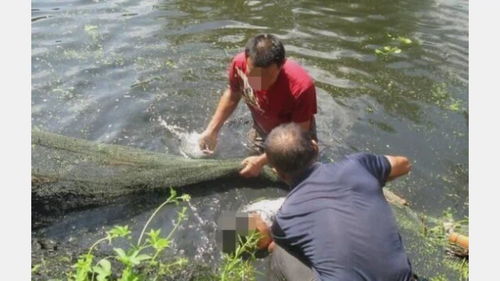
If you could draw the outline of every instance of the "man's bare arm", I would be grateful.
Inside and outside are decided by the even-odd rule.
[[[216,110],[208,126],[207,125],[207,130],[211,132],[218,132],[224,123],[235,110],[241,97],[241,93],[234,92],[229,88],[227,88],[221,97]]]
[[[241,97],[241,93],[232,92],[231,88],[227,88],[221,97],[216,110],[212,118],[205,131],[201,134],[200,141],[200,147],[204,152],[208,153],[212,153],[215,148],[217,141],[217,136],[219,131],[224,123],[235,110]]]
[[[389,181],[406,174],[411,170],[411,164],[408,158],[403,156],[384,155],[388,160],[390,163],[391,167],[391,171],[388,177],[387,181]]]

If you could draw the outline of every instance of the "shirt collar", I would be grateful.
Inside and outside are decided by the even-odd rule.
[[[291,190],[294,190],[299,184],[313,173],[321,164],[320,162],[316,162],[314,163],[302,173],[298,176],[296,177],[292,180],[292,184],[290,186]]]

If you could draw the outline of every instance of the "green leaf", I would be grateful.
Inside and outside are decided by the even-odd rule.
[[[130,267],[128,267],[123,270],[121,278],[117,281],[137,281],[141,280],[139,275],[135,274]]]
[[[86,25],[85,24],[84,29],[86,32],[91,32],[97,30],[98,27],[93,25]]]
[[[450,105],[449,104],[449,109],[452,111],[459,111],[460,109],[460,103],[456,102],[457,103],[454,103]]]
[[[97,265],[93,267],[93,273],[94,271],[97,275],[97,281],[106,281],[107,279],[107,277],[111,276],[111,263],[106,259],[102,259]]]
[[[375,52],[376,54],[383,55],[394,54],[401,53],[401,49],[397,47],[391,46],[384,46],[384,47],[376,49]]]
[[[123,237],[130,235],[131,231],[128,227],[128,225],[124,225],[126,226],[117,226],[113,227],[110,231],[107,232],[107,234],[110,238]]]
[[[169,247],[171,243],[169,240],[163,238],[159,238],[152,246],[156,249],[154,250],[160,251],[164,249]]]
[[[131,264],[129,256],[127,255],[123,249],[119,248],[114,248],[114,250],[117,254],[117,255],[116,259],[125,265],[129,265]]]
[[[149,241],[153,241],[153,242],[157,240],[160,234],[161,230],[162,229],[157,229],[156,231],[152,229],[151,229],[149,233],[145,234],[150,237]]]
[[[41,266],[41,264],[37,264],[33,266],[31,270],[32,275],[33,274],[36,274],[40,268]]]
[[[170,188],[170,195],[167,199],[167,202],[174,202],[176,197],[177,197],[177,193],[176,190],[171,187]]]
[[[188,194],[184,194],[178,198],[180,199],[184,202],[189,202],[191,198],[192,197]]]
[[[161,229],[157,229],[155,232],[155,230],[151,230],[147,235],[150,237],[147,241],[156,251],[160,251],[168,247],[170,247],[169,246],[171,242],[170,241],[164,238],[160,238],[160,235]]]
[[[139,265],[142,261],[146,260],[151,259],[151,256],[144,254],[138,255],[139,251],[135,251],[130,257],[130,261],[132,265]]]
[[[407,44],[411,44],[412,42],[412,40],[408,38],[400,36],[401,37],[396,38],[402,43]]]
[[[75,272],[72,277],[77,281],[87,281],[88,279],[88,275],[91,270],[91,266],[93,259],[93,255],[89,254],[83,254],[85,255],[81,255],[77,261],[77,263],[73,265],[73,269],[74,267],[76,272]]]

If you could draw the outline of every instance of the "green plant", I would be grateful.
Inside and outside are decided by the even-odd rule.
[[[172,235],[186,218],[187,207],[183,206],[180,210],[172,228],[167,235],[163,236],[160,229],[151,229],[147,231],[149,225],[161,208],[168,204],[178,204],[190,200],[189,194],[178,196],[174,189],[170,189],[170,196],[153,212],[144,225],[138,239],[127,248],[113,248],[113,253],[109,256],[100,259],[96,262],[95,250],[101,243],[108,242],[111,246],[115,240],[119,238],[132,241],[131,231],[128,226],[115,226],[106,232],[106,236],[98,240],[90,247],[86,253],[81,255],[73,266],[73,270],[68,273],[68,281],[153,281],[164,280],[167,276],[171,276],[186,268],[189,260],[182,257],[166,262],[160,261],[160,254],[170,247],[172,243]],[[238,246],[233,254],[224,254],[218,270],[205,272],[201,278],[205,280],[232,281],[248,281],[255,280],[258,273],[252,265],[256,258],[254,254],[257,247],[257,243],[262,236],[259,232],[255,231],[244,237],[239,236]],[[33,271],[39,270],[35,265]]]
[[[169,197],[154,211],[145,224],[142,230],[137,242],[132,244],[129,249],[113,248],[114,255],[100,259],[95,265],[94,262],[94,249],[100,244],[106,241],[111,245],[114,240],[118,238],[124,238],[130,241],[132,239],[131,234],[131,230],[126,226],[116,226],[106,232],[106,236],[96,241],[89,249],[86,253],[81,255],[73,266],[74,270],[67,278],[71,281],[102,281],[113,280],[113,270],[111,260],[117,261],[122,269],[116,280],[121,281],[128,281],[157,280],[162,276],[172,273],[175,269],[186,265],[188,261],[184,258],[180,258],[170,263],[163,263],[158,261],[159,255],[171,245],[171,237],[178,227],[186,218],[187,207],[183,206],[179,212],[176,220],[174,226],[166,237],[162,237],[160,228],[156,230],[152,229],[146,234],[146,230],[152,220],[163,206],[173,203],[177,205],[181,202],[187,202],[191,199],[189,195],[178,196],[175,190],[171,188]],[[145,254],[145,249],[153,249],[153,255]],[[143,238],[144,234],[148,237],[143,243]],[[148,274],[153,275],[153,277],[148,279]]]
[[[262,236],[259,232],[253,231],[242,239],[242,237],[238,236],[238,245],[235,252],[232,254],[224,254],[222,263],[219,269],[217,280],[224,281],[240,281],[255,280],[256,273],[253,263],[256,259],[254,254],[257,247],[258,242]]]

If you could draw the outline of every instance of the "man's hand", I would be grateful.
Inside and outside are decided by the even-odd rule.
[[[206,130],[201,134],[199,142],[200,148],[202,152],[208,155],[210,155],[214,153],[215,148],[217,144],[217,133],[214,133]]]
[[[240,175],[247,178],[253,177],[257,177],[260,173],[264,165],[267,164],[267,158],[265,154],[261,154],[263,155],[255,156],[251,156],[244,159],[241,163],[245,167],[240,171]]]
[[[389,175],[387,180],[389,181],[406,174],[411,170],[411,164],[408,158],[401,156],[385,155],[391,165],[391,171]]]
[[[250,215],[249,226],[249,230],[254,230],[258,231],[261,235],[261,239],[259,240],[257,244],[257,248],[262,249],[267,249],[270,253],[274,248],[274,243],[271,235],[270,230],[267,225],[262,219],[258,213],[251,213]]]
[[[217,139],[218,133],[224,123],[229,117],[236,108],[241,97],[241,93],[233,93],[230,88],[227,88],[221,97],[218,105],[214,115],[208,125],[206,129],[201,135],[199,142],[200,148],[204,153],[209,155],[214,153],[215,148],[217,144]]]

